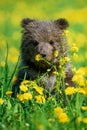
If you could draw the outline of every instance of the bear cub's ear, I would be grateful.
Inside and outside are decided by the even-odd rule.
[[[31,22],[35,21],[33,20],[35,19],[25,18],[24,18],[21,23],[21,26],[25,28],[26,26],[27,25]]]
[[[62,18],[59,19],[54,22],[58,25],[58,27],[61,29],[66,29],[69,25],[69,24],[66,19]]]

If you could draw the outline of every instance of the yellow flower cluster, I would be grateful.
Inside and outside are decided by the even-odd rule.
[[[32,94],[28,92],[27,92],[23,94],[18,94],[17,97],[19,100],[25,102],[23,101],[28,101],[32,99]]]
[[[20,85],[20,90],[24,92],[27,92],[28,90],[28,88],[24,85]]]
[[[73,82],[75,82],[80,86],[85,86],[85,82],[86,82],[84,77],[85,75],[85,71],[84,73],[83,69],[77,69],[79,70],[75,70],[75,73],[72,79]]]
[[[35,96],[37,103],[40,104],[45,103],[45,99],[44,96],[38,95],[39,96]]]
[[[43,94],[43,90],[45,90],[43,88],[36,86],[34,88],[36,91],[37,92],[41,95]]]
[[[54,109],[54,113],[57,115],[59,122],[64,123],[70,122],[69,121],[69,119],[67,115],[61,107],[57,107]]]
[[[38,86],[35,81],[33,81],[25,80],[21,82],[20,88],[21,94],[18,94],[17,97],[19,100],[23,102],[26,101],[33,99],[35,99],[38,104],[45,103],[45,99],[43,95],[44,88],[43,90],[43,88]]]
[[[86,118],[80,117],[78,117],[77,120],[78,123],[82,123],[80,122],[87,124],[87,118],[85,117]]]
[[[66,95],[71,95],[75,93],[80,93],[86,96],[87,96],[87,88],[85,86],[84,88],[78,87],[77,88],[71,87],[67,87],[65,90]]]
[[[59,62],[61,67],[62,66],[63,66],[70,60],[68,56],[64,57],[61,57]]]

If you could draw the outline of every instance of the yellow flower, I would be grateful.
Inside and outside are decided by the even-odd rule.
[[[72,81],[78,83],[80,87],[81,86],[85,86],[85,80],[82,74],[75,74],[72,79]]]
[[[23,80],[21,83],[21,85],[27,85],[31,82],[28,80]]]
[[[78,46],[77,48],[75,44],[74,43],[72,48],[71,48],[73,52],[78,52]]]
[[[77,120],[78,123],[82,122],[82,117],[78,117]]]
[[[0,99],[0,104],[3,104],[4,102],[4,101],[1,97]]]
[[[45,90],[41,87],[35,86],[34,88],[36,91],[37,92],[40,94],[43,94],[43,90]]]
[[[17,77],[15,75],[12,80],[13,85],[17,80]]]
[[[43,57],[39,54],[38,53],[35,57],[36,62],[37,61],[40,61],[42,58]]]
[[[78,59],[78,55],[75,53],[74,53],[72,58],[73,58],[74,61],[77,61]]]
[[[24,85],[20,85],[20,90],[24,92],[28,91],[28,88]]]
[[[8,91],[7,90],[6,95],[10,95],[14,92],[11,91]]]
[[[54,57],[58,57],[59,53],[56,49],[53,54]]]
[[[67,87],[65,90],[66,95],[71,95],[75,93],[76,91],[77,90],[73,87]]]
[[[54,71],[53,74],[58,75],[59,74],[58,71]]]
[[[31,100],[32,98],[32,94],[28,92],[23,94],[25,100]]]
[[[82,106],[82,110],[85,110],[83,111],[87,110],[87,106]]]
[[[18,94],[17,97],[20,101],[24,101],[24,94]]]
[[[37,103],[40,104],[45,103],[45,98],[43,96],[39,95],[37,96],[35,96]]]
[[[87,118],[83,118],[82,121],[82,122],[87,124]]]
[[[31,100],[32,98],[32,94],[27,92],[27,93],[22,94],[18,94],[17,97],[20,101]]]
[[[76,92],[78,92],[82,94],[86,95],[86,92],[84,88],[78,87],[80,88],[76,88]]]
[[[70,60],[69,57],[64,57],[65,62],[68,62]]]
[[[66,113],[64,112],[62,113],[60,113],[58,117],[58,118],[61,123],[65,123],[69,122],[69,119]]]
[[[58,117],[59,113],[63,113],[63,109],[61,107],[56,107],[54,110],[54,112]]]
[[[60,66],[60,67],[64,65],[65,65],[66,61],[65,63],[65,60],[64,57],[60,58],[59,62]]]
[[[1,65],[0,63],[1,67],[5,67],[5,61],[1,61]]]
[[[64,33],[67,35],[71,34],[70,33],[68,30],[64,30]]]
[[[86,75],[85,70],[84,72],[83,68],[81,68],[79,69],[74,71],[75,74],[74,75],[72,79],[72,81],[78,83],[80,87],[81,86],[85,86],[85,80],[84,76]]]
[[[77,120],[78,123],[82,122],[87,124],[87,118],[78,117]]]

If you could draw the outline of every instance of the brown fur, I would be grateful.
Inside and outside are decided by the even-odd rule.
[[[45,72],[46,74],[47,69],[50,69],[52,65],[56,65],[58,70],[59,63],[59,59],[62,57],[68,56],[68,46],[67,42],[66,37],[67,36],[63,35],[64,31],[68,26],[68,22],[64,19],[60,19],[53,21],[43,21],[26,18],[27,19],[23,19],[21,25],[23,27],[23,31],[21,47],[21,59],[19,69],[20,67],[20,69],[17,76],[18,78],[18,79],[14,85],[13,88],[13,93],[15,93],[19,92],[19,85],[22,80],[26,77],[26,79],[30,79],[31,80],[35,79],[39,76],[42,76]],[[49,75],[44,77],[43,78],[41,82],[50,92],[51,90],[51,88],[55,85],[56,81],[56,77],[57,76],[53,75],[52,70]],[[72,75],[73,75],[71,71],[71,64],[69,63],[68,62],[65,69],[66,73],[66,81],[69,82],[71,82]],[[50,63],[50,66],[47,62],[43,61],[39,61],[39,62],[35,60],[35,56],[38,54],[41,54],[44,59]],[[53,54],[55,50],[58,50],[59,54],[58,57],[54,57]],[[68,81],[67,80],[68,78],[70,80]]]

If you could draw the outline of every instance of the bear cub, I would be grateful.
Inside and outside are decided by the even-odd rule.
[[[61,57],[67,57],[69,49],[66,37],[66,35],[64,35],[64,31],[68,26],[69,25],[66,19],[62,18],[55,20],[51,21],[53,20],[44,21],[26,18],[22,20],[21,25],[23,29],[22,34],[22,41],[20,49],[20,53],[21,57],[20,59],[20,63],[17,75],[17,79],[12,88],[13,94],[13,96],[18,93],[20,89],[19,88],[21,81],[23,81],[23,79],[31,80],[35,80],[39,76],[43,76],[43,78],[41,79],[41,83],[47,90],[51,92],[52,88],[55,86],[56,82],[56,76],[57,75],[53,74],[54,69],[52,69],[51,69],[54,64],[56,67],[58,72],[59,68],[60,63],[59,62]],[[73,74],[71,70],[71,65],[70,61],[68,61],[65,66],[65,74],[66,72],[65,82],[66,82],[71,85],[72,83],[71,79],[72,79]],[[41,55],[42,59],[45,59],[37,61],[35,58],[37,54]],[[44,76],[43,75],[47,72],[48,68],[49,69],[51,70],[48,75]],[[54,52],[57,51],[58,51],[58,55],[54,56]]]

